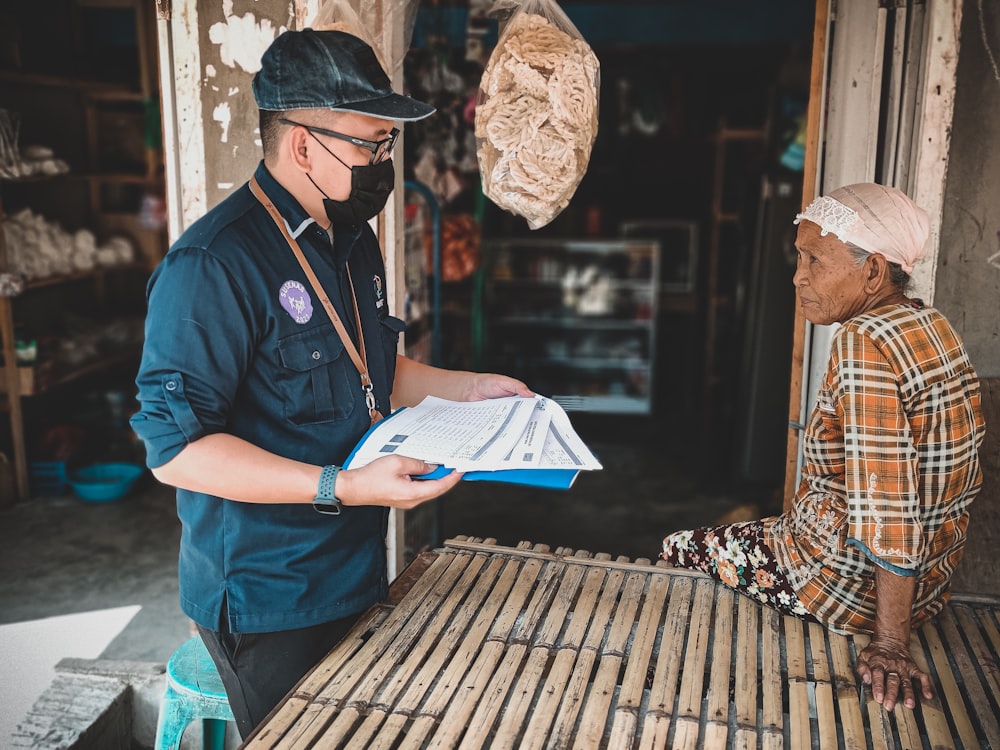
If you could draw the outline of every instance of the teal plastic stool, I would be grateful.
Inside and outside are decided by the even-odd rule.
[[[184,643],[171,655],[166,667],[166,689],[160,705],[154,750],[175,750],[179,748],[184,731],[193,720],[201,719],[203,730],[203,749],[208,750],[223,750],[226,722],[234,720],[224,687],[215,665],[200,637],[195,636]]]

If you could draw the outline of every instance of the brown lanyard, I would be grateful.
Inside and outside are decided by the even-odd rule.
[[[368,371],[364,337],[362,331],[360,315],[349,268],[347,270],[359,339],[360,353],[351,339],[329,298],[304,255],[298,243],[289,231],[285,220],[260,186],[254,176],[249,183],[250,190],[269,213],[291,249],[339,335],[360,376],[362,388],[372,425],[384,417],[377,409],[371,381]]]

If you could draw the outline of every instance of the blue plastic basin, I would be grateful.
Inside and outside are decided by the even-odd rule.
[[[80,468],[70,472],[68,482],[77,496],[84,501],[93,502],[109,502],[117,500],[127,495],[144,472],[144,468],[138,465],[126,463],[101,463]]]

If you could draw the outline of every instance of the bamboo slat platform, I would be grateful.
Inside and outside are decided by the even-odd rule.
[[[840,636],[760,606],[701,575],[653,564],[521,543],[516,549],[461,536],[418,558],[393,585],[390,601],[367,611],[349,635],[299,685],[245,743],[246,748],[718,748],[1000,748],[1000,603],[993,600],[952,602],[940,616],[914,634],[915,652],[933,676],[938,695],[913,711],[900,707],[886,713],[866,690],[861,700],[853,667],[864,638]]]

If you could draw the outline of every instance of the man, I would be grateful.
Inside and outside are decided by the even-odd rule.
[[[374,418],[431,394],[456,401],[533,394],[522,382],[504,376],[436,369],[395,354],[403,322],[389,315],[383,258],[368,221],[382,209],[393,186],[394,121],[419,120],[435,111],[430,106],[394,92],[372,49],[358,38],[342,32],[305,30],[282,33],[265,53],[253,82],[264,157],[252,180],[193,224],[174,244],[149,281],[145,347],[137,380],[141,409],[131,423],[147,447],[147,462],[158,480],[175,487],[182,532],[179,568],[181,608],[194,620],[220,672],[241,734],[245,738],[312,666],[343,637],[357,614],[387,595],[385,539],[389,507],[408,509],[445,493],[461,479],[457,473],[434,481],[412,479],[434,468],[418,460],[391,455],[358,470],[338,470]]]

